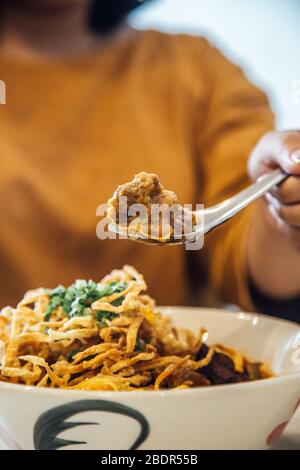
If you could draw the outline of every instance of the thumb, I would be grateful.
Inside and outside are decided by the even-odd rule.
[[[277,149],[272,153],[269,154],[267,158],[265,158],[264,163],[272,169],[277,167],[281,167],[286,173],[296,175],[300,175],[300,150],[298,145],[296,150],[291,148],[289,148],[290,146],[286,144],[281,142]]]
[[[289,156],[288,162],[286,162],[285,167],[287,168],[285,168],[287,172],[296,175],[300,175],[300,150],[297,150],[292,153]]]

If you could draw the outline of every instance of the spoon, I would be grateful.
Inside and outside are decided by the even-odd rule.
[[[261,176],[252,184],[227,200],[203,210],[194,212],[196,220],[204,219],[201,226],[194,225],[192,232],[187,234],[184,233],[179,236],[161,240],[157,239],[152,239],[142,234],[137,231],[128,233],[119,226],[111,222],[109,225],[109,230],[122,236],[128,239],[146,244],[157,245],[169,245],[182,244],[194,241],[198,238],[211,231],[231,218],[257,199],[262,196],[275,186],[284,181],[288,176],[283,170],[277,169]]]

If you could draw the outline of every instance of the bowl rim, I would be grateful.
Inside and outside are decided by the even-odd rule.
[[[177,312],[179,310],[206,312],[209,311],[211,314],[228,316],[233,315],[242,320],[249,320],[252,318],[256,317],[260,318],[265,321],[272,323],[276,323],[283,324],[299,329],[300,333],[300,323],[299,323],[283,318],[256,312],[254,311],[234,310],[232,305],[230,309],[213,307],[197,306],[171,306],[167,305],[165,306],[157,306],[158,310],[163,312],[169,316],[172,310]]]
[[[197,387],[186,389],[154,390],[116,391],[76,390],[70,390],[54,388],[32,386],[20,384],[14,384],[0,381],[0,391],[10,391],[16,393],[21,393],[37,395],[59,396],[67,398],[73,398],[77,397],[79,400],[83,398],[87,399],[106,398],[110,399],[114,397],[118,399],[132,397],[133,399],[140,398],[151,399],[155,397],[166,397],[171,398],[198,394],[202,396],[229,393],[238,392],[240,391],[245,392],[250,391],[254,388],[267,387],[279,385],[283,383],[300,382],[300,367],[299,370],[294,372],[265,379],[255,381],[229,384],[223,384],[215,386]],[[291,327],[299,329],[300,334],[300,324],[284,319],[253,312],[235,311],[218,308],[182,306],[158,306],[157,308],[165,313],[170,315],[172,311],[186,310],[201,312],[208,311],[215,314],[228,315],[232,314],[241,320],[250,320],[257,316],[265,321],[272,323],[286,324]]]

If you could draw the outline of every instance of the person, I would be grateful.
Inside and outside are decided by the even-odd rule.
[[[241,69],[230,61],[204,38],[185,35],[171,35],[153,30],[138,31],[129,27],[126,20],[129,13],[142,2],[132,0],[72,0],[3,0],[1,6],[0,78],[6,83],[6,104],[0,106],[1,204],[2,227],[0,234],[1,281],[0,286],[1,305],[14,304],[28,288],[70,283],[76,278],[100,278],[113,268],[131,263],[144,274],[152,294],[160,304],[186,304],[197,302],[195,292],[208,292],[208,297],[201,297],[201,303],[235,303],[248,310],[259,310],[299,320],[300,266],[300,131],[280,132],[275,130],[274,117],[266,95],[249,81]],[[162,249],[135,244],[127,240],[98,240],[95,233],[97,205],[106,201],[117,185],[130,180],[135,173],[146,171],[158,174],[165,186],[174,190],[183,203],[203,203],[210,206],[236,193],[260,175],[278,166],[291,175],[281,186],[206,237],[203,250],[189,254],[180,246]]]

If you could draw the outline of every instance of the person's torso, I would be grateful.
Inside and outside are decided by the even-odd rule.
[[[194,163],[193,134],[193,121],[195,109],[193,82],[183,64],[176,65],[175,56],[168,64],[159,50],[159,34],[136,33],[142,40],[136,37],[116,50],[107,50],[97,56],[73,62],[35,65],[0,61],[0,78],[7,83],[7,105],[0,105],[0,157],[1,161],[0,182],[1,225],[0,238],[0,260],[1,270],[0,299],[1,305],[14,302],[29,288],[71,283],[75,278],[92,278],[98,280],[109,271],[124,264],[132,264],[144,274],[152,295],[161,303],[176,304],[188,301],[186,292],[185,255],[183,247],[165,248],[148,247],[123,240],[100,240],[96,237],[97,205],[106,202],[118,184],[128,181],[139,171],[156,172],[165,186],[175,191],[183,203],[194,203],[198,174]]]

